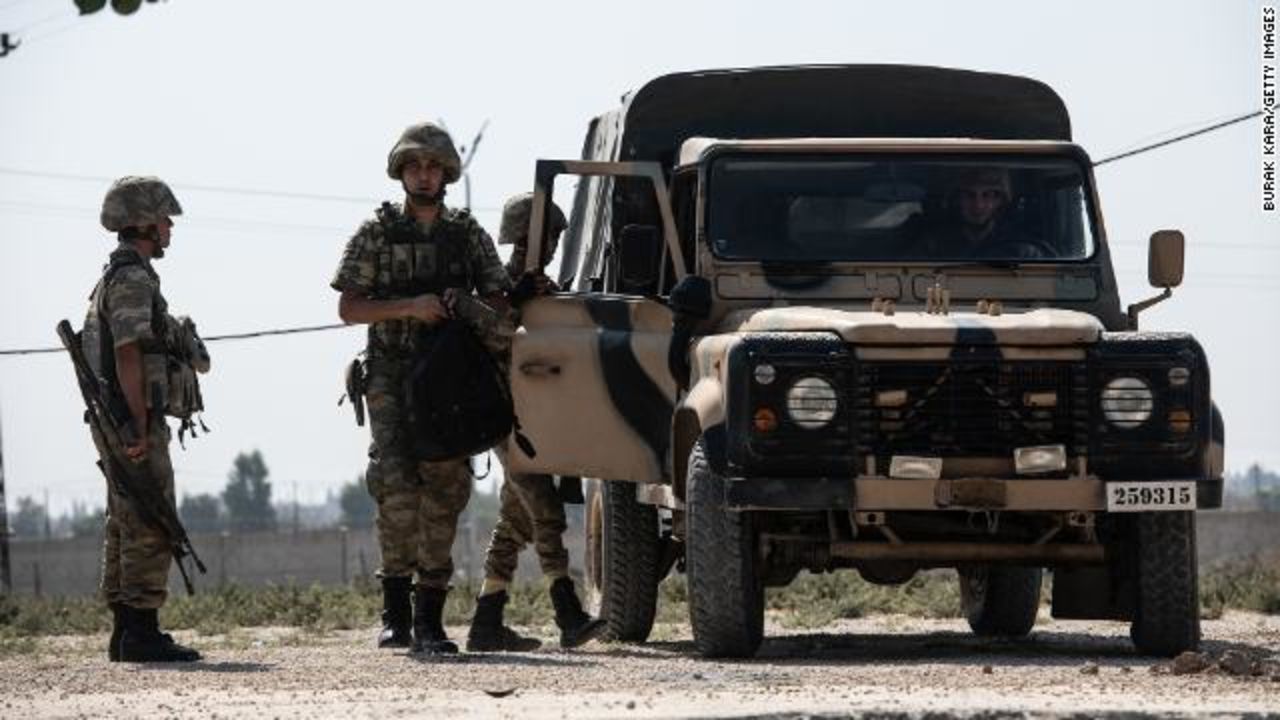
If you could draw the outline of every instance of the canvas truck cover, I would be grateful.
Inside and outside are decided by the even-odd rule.
[[[1063,100],[1046,84],[1025,77],[933,67],[898,65],[824,65],[702,71],[670,74],[653,80],[625,99],[620,126],[603,121],[622,133],[615,160],[656,160],[671,168],[684,139],[696,136],[755,139],[821,137],[918,138],[957,138],[1070,141],[1070,119]]]

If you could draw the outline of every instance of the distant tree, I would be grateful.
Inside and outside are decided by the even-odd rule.
[[[73,504],[72,511],[66,522],[67,528],[73,537],[97,537],[102,535],[105,521],[105,509],[101,507],[88,508],[82,504],[77,502]]]
[[[351,528],[367,528],[373,525],[376,507],[374,499],[368,491],[362,474],[355,480],[342,486],[339,496],[339,504],[341,508],[341,523]]]
[[[44,537],[48,519],[45,507],[30,497],[26,496],[18,498],[16,511],[10,514],[9,521],[9,526],[14,536],[21,538],[35,539]]]
[[[271,530],[276,528],[276,512],[271,503],[271,484],[267,479],[269,471],[260,452],[256,449],[251,453],[239,453],[233,463],[233,468],[228,476],[228,483],[222,494],[223,503],[227,511],[228,524],[232,529],[242,531]]]
[[[221,504],[219,498],[211,494],[184,495],[179,508],[179,514],[186,529],[191,533],[208,533],[221,531],[224,527]]]

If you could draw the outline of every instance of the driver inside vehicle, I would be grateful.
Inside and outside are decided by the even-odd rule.
[[[1012,211],[1014,197],[1009,170],[997,167],[968,168],[958,173],[945,195],[944,206],[947,216],[926,235],[925,242],[929,257],[1021,260],[1046,258],[1050,253],[1044,245],[1026,233],[1016,220]]]

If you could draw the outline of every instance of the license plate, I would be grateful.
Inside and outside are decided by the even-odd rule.
[[[1190,510],[1196,509],[1196,483],[1191,481],[1182,482],[1174,481],[1159,481],[1155,482],[1120,482],[1107,484],[1107,512],[1134,512]]]

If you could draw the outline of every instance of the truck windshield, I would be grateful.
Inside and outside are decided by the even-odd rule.
[[[1059,262],[1088,259],[1094,250],[1084,173],[1078,163],[1068,158],[986,157],[964,156],[956,159],[897,155],[861,156],[770,154],[723,156],[713,161],[708,177],[706,231],[716,256],[737,260],[820,262],[849,261]]]

